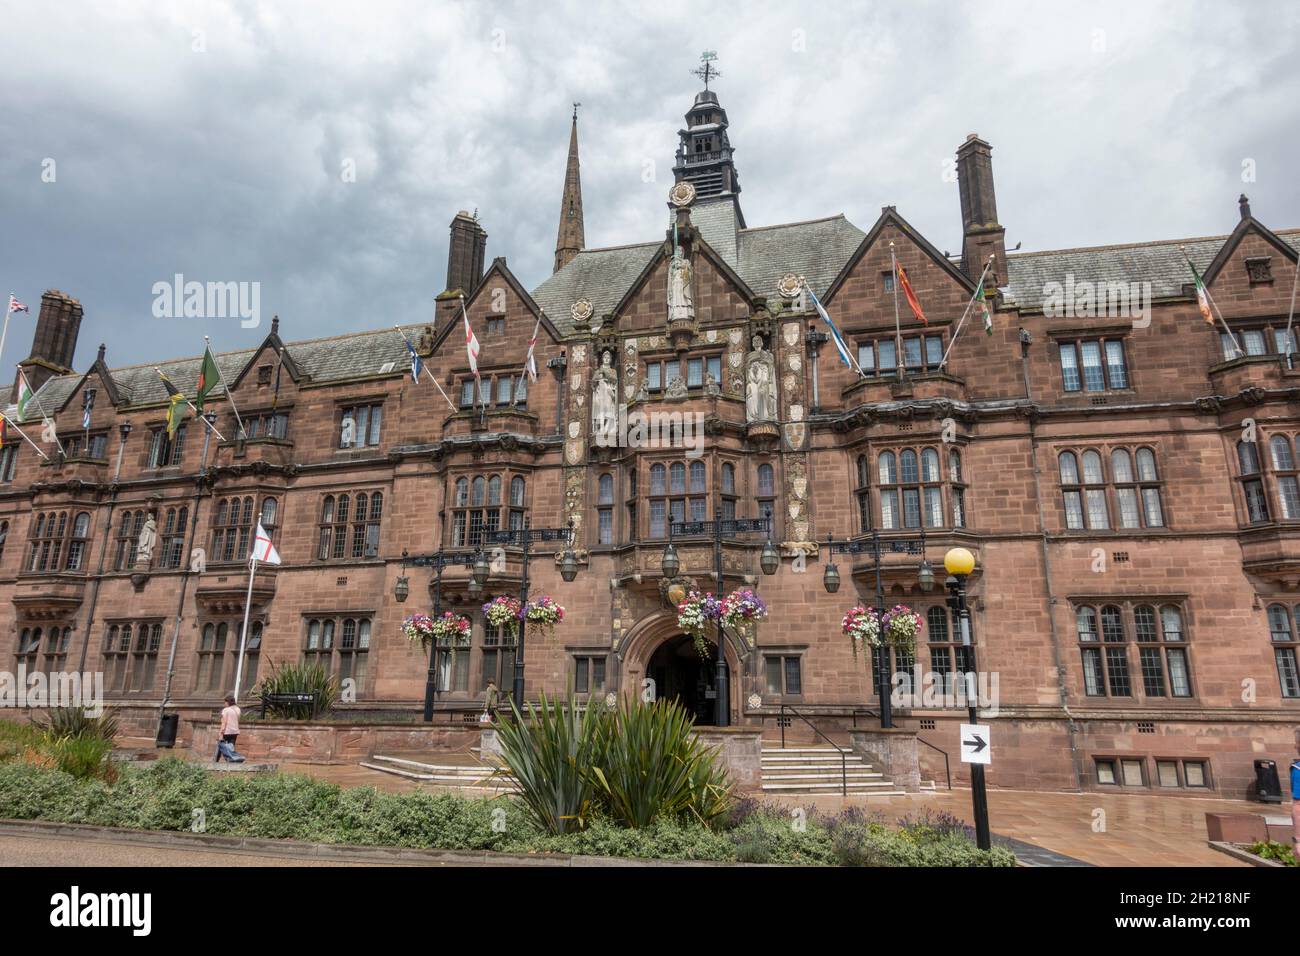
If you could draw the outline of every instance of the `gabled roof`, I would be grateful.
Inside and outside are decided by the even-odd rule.
[[[1230,235],[1202,275],[1203,282],[1208,286],[1212,283],[1219,272],[1230,259],[1232,254],[1243,239],[1252,232],[1258,234],[1285,256],[1293,261],[1297,260],[1297,250],[1289,245],[1277,234],[1270,230],[1252,216],[1245,215]]]
[[[846,260],[822,296],[823,300],[829,302],[868,250],[875,245],[886,225],[892,225],[905,235],[937,265],[969,291],[974,292],[974,282],[951,260],[945,256],[899,215],[894,206],[886,206],[872,227],[861,240],[857,247]]]
[[[575,330],[570,308],[578,299],[585,298],[593,304],[593,316],[598,317],[611,312],[662,245],[662,240],[634,245],[582,250],[565,266],[550,277],[533,291],[533,297],[553,323],[566,336]]]
[[[1152,282],[1151,295],[1157,299],[1183,296],[1185,285],[1193,280],[1180,246],[1203,275],[1227,244],[1229,236],[1208,237],[1034,252],[1010,253],[1007,257],[1008,279],[1006,303],[1024,310],[1041,310],[1045,294],[1044,289],[1049,282],[1063,283],[1068,273],[1077,281],[1108,282]],[[1289,229],[1272,234],[1294,252],[1300,249],[1300,229]]]
[[[517,295],[533,317],[541,319],[542,326],[555,341],[559,341],[562,336],[559,330],[542,308],[520,283],[509,268],[505,257],[496,257],[475,287],[473,292],[465,296],[466,309],[470,308],[480,295],[489,289],[489,278],[494,274],[498,275]],[[454,314],[435,335],[433,348],[435,353],[440,349],[445,339],[451,334],[452,330],[458,328],[459,316]]]
[[[238,388],[243,379],[253,367],[261,353],[268,348],[279,356],[283,371],[289,375],[291,381],[297,384],[302,380],[303,374],[290,351],[280,338],[278,332],[279,320],[278,315],[273,317],[271,331],[261,345],[251,352],[248,361],[232,383],[230,388]]]

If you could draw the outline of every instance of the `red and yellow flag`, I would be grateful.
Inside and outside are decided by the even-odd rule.
[[[896,262],[895,266],[898,279],[909,306],[917,319],[924,325],[929,324],[922,310],[909,280],[901,263]]]

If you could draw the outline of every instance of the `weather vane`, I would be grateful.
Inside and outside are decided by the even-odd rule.
[[[707,91],[710,79],[720,77],[720,73],[716,68],[712,67],[712,62],[717,59],[716,51],[704,51],[701,55],[701,66],[690,72],[694,75],[701,77],[703,79],[705,88]]]
[[[573,119],[576,121],[578,109],[582,104],[579,102],[573,102]]]

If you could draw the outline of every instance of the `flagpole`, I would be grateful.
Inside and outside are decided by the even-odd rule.
[[[459,410],[446,393],[431,370],[421,361],[421,369],[427,372],[430,379],[447,402],[453,414],[457,413]],[[394,325],[394,329],[397,331],[409,348],[414,351],[409,339],[399,325]]]
[[[976,291],[969,300],[961,318],[954,331],[951,339],[939,365],[939,369],[943,369],[955,342],[961,331],[974,303],[976,297],[983,289],[983,281],[988,272],[994,257],[991,253],[977,284]]]
[[[890,244],[891,264],[891,279],[893,287],[893,300],[896,331],[896,367],[900,380],[903,376],[903,354],[898,303],[898,289],[899,283],[895,253],[893,240]]]
[[[1245,355],[1239,340],[1228,326],[1220,310],[1210,294],[1208,287],[1200,277],[1186,252],[1185,246],[1179,247],[1193,273],[1200,281],[1200,286],[1205,293],[1206,299],[1210,306],[1213,314],[1217,314],[1220,322],[1237,352],[1239,358]]]
[[[847,355],[849,360],[847,364],[856,371],[860,378],[868,377],[860,365],[856,356],[849,352],[847,345],[838,329],[830,319],[829,315],[812,290],[805,277],[801,275],[798,278],[801,286],[812,300],[814,305],[814,309],[822,320],[826,322],[833,332],[833,340],[844,345],[843,355]],[[839,348],[837,343],[837,353]]]
[[[475,381],[475,391],[484,415],[486,414],[486,401],[482,395],[481,380],[481,375],[478,370],[477,365],[477,355],[473,356],[473,370]],[[466,327],[472,334],[472,327],[469,323],[464,295],[462,292],[459,296],[462,312],[463,321]],[[467,339],[467,357],[468,355],[468,337]]]
[[[227,401],[229,402],[235,415],[240,435],[247,436],[246,430],[234,401],[230,388],[225,381],[218,365],[217,368],[218,376],[224,388]],[[209,337],[204,335],[205,347],[205,352],[210,352],[210,342]],[[215,355],[213,355],[213,363],[216,364]],[[196,416],[198,413],[197,407],[195,408]],[[190,402],[192,408],[196,407]]]
[[[7,334],[7,330],[10,317],[13,313],[12,309],[15,299],[14,293],[11,292],[7,301],[3,327],[0,331],[0,361],[2,359],[4,344]]]
[[[15,429],[22,438],[27,441],[42,458],[48,462],[49,458],[38,445],[29,438],[15,422],[2,412],[0,412],[0,417]]]
[[[1290,355],[1292,354],[1292,324],[1294,315],[1297,292],[1297,287],[1300,283],[1300,255],[1298,255],[1293,274],[1293,285],[1291,295],[1287,326],[1285,361],[1288,368],[1291,367]]]
[[[246,604],[240,640],[234,689],[234,696],[238,703],[242,673],[251,607],[251,599],[254,581],[255,570],[257,562],[255,545],[254,552],[250,557],[250,570],[248,586],[246,596]]]
[[[25,385],[40,412],[42,417],[42,426],[53,423],[38,397],[36,391],[32,389],[27,379],[20,363],[16,367],[19,383],[20,390]],[[61,442],[55,429],[55,443],[62,455],[63,447]],[[24,410],[20,409],[20,415]]]

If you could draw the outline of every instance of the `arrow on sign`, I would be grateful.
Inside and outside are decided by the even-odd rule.
[[[987,747],[987,742],[980,735],[975,734],[971,740],[962,740],[963,746],[971,748],[973,753],[979,753]]]

